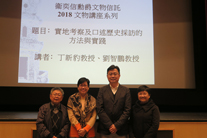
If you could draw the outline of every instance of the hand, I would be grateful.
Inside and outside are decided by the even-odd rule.
[[[84,137],[85,133],[86,135],[86,130],[82,128],[79,130],[78,129],[78,134],[80,137]]]
[[[109,131],[113,134],[114,134],[118,131],[117,130],[114,124],[112,124],[109,129]]]

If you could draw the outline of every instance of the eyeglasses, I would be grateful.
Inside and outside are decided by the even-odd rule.
[[[88,87],[88,85],[81,85],[80,83],[79,87]]]
[[[56,96],[62,97],[61,96],[63,95],[60,93],[54,93],[51,95]]]
[[[119,73],[108,73],[109,77],[110,76],[114,75],[115,76],[119,75]]]

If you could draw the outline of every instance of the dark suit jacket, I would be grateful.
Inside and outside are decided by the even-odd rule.
[[[117,132],[118,135],[124,135],[128,134],[128,119],[130,115],[131,105],[131,96],[130,91],[128,88],[121,85],[119,85],[115,98],[114,97],[110,87],[110,85],[103,86],[105,87],[100,88],[97,98],[97,113],[99,117],[98,130],[98,132],[103,134],[108,135],[110,134],[109,127],[113,124],[115,125],[118,131]]]
[[[50,103],[45,103],[47,104],[42,105],[39,110],[38,115],[38,117],[36,123],[38,135],[38,138],[47,138],[49,134],[50,136],[52,131],[52,127],[51,116],[51,107]],[[69,134],[69,128],[70,124],[67,112],[67,108],[63,105],[61,104],[62,119],[61,123],[59,127],[60,131],[59,136],[60,134],[63,138],[67,138]]]

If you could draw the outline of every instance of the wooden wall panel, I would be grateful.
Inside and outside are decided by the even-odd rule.
[[[32,138],[32,135],[33,129],[36,129],[36,126],[35,121],[28,122],[22,121],[18,122],[14,121],[16,122],[11,121],[13,122],[8,121],[10,122],[5,121],[7,122],[2,121],[1,123],[0,121],[0,138]]]
[[[173,138],[207,138],[207,122],[160,122],[160,125],[159,130],[169,130],[173,131]],[[28,122],[24,121],[1,121],[0,124],[0,138],[14,138],[12,137],[19,138],[32,138],[33,132],[33,130],[36,130],[36,126],[35,121]]]

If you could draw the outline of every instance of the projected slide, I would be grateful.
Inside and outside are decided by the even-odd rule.
[[[152,0],[118,0],[69,0],[22,0],[21,29],[20,40],[19,63],[18,83],[37,83],[60,84],[76,84],[78,79],[81,77],[85,77],[89,78],[92,84],[108,84],[106,76],[108,67],[113,64],[120,67],[121,74],[120,83],[128,85],[150,84],[154,85],[154,51],[153,28],[153,7]]]

